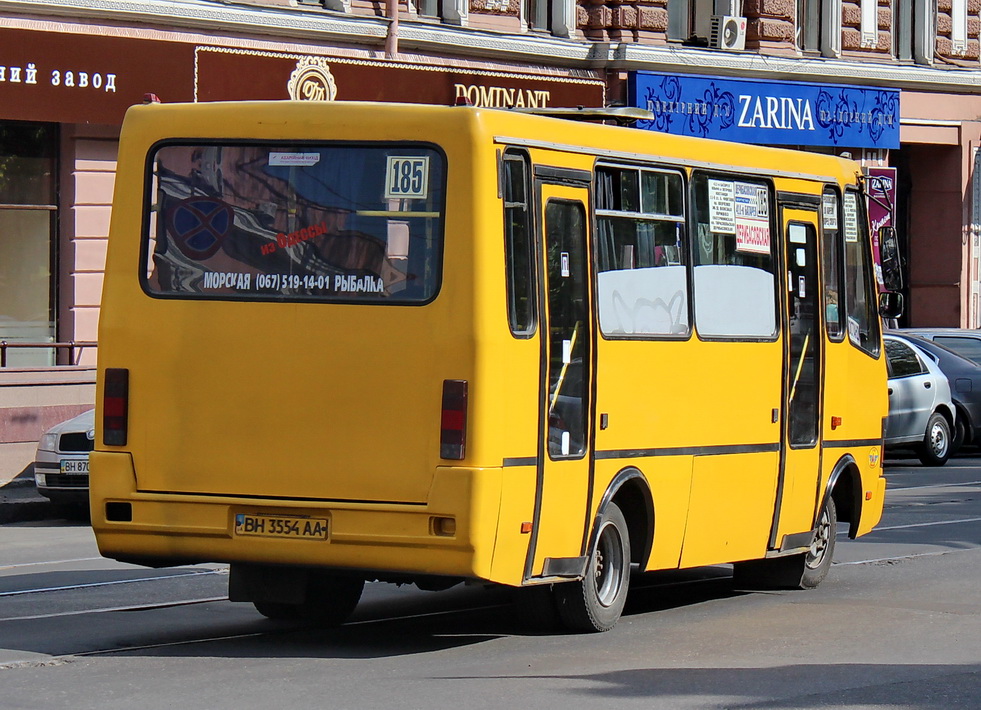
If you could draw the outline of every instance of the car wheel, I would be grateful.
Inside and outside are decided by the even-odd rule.
[[[254,601],[253,605],[260,614],[274,620],[301,621],[320,626],[336,626],[342,624],[354,610],[360,599],[364,586],[364,580],[359,578],[333,575],[315,575],[308,583],[305,602],[296,604],[262,601]]]
[[[556,585],[554,591],[560,618],[567,628],[590,632],[610,630],[616,624],[623,610],[629,585],[630,559],[629,535],[625,518],[617,505],[610,503],[604,511],[596,537],[595,545],[589,557],[585,576],[582,580]]]
[[[968,434],[965,415],[958,411],[956,421],[954,425],[952,436],[952,440],[950,448],[950,456],[958,453],[967,441]]]
[[[949,425],[943,416],[935,412],[931,416],[928,422],[923,442],[918,449],[918,458],[925,466],[940,466],[946,463],[951,453],[951,438]]]

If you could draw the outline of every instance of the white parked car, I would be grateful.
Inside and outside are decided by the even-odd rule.
[[[39,493],[54,502],[88,506],[89,452],[94,449],[95,429],[95,410],[92,409],[53,427],[40,438],[35,458],[34,469],[36,486]]]
[[[937,466],[945,464],[952,451],[952,436],[956,412],[947,378],[934,361],[909,340],[886,334],[884,338],[888,370],[889,413],[886,424],[885,445],[887,449],[912,449],[924,465]]]

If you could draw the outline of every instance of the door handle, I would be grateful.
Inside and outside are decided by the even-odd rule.
[[[930,389],[932,386],[933,385],[929,382],[925,382],[923,386],[927,389]]]
[[[888,388],[888,394],[890,397],[893,393],[893,390],[890,386],[890,388]]]

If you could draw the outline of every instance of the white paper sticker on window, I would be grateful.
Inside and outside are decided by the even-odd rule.
[[[565,252],[560,253],[560,270],[562,278],[567,278],[571,275],[570,264],[570,258],[569,253]]]
[[[385,199],[426,199],[428,195],[428,180],[429,156],[388,156],[386,176]]]
[[[768,193],[766,187],[756,184],[735,182],[734,187],[734,214],[737,251],[764,254],[770,254],[770,234]]]
[[[572,344],[572,340],[563,340],[562,349],[562,364],[571,364]]]
[[[709,216],[710,231],[715,233],[734,234],[736,230],[734,195],[734,183],[728,181],[714,180],[709,179],[708,184]]]
[[[859,213],[856,196],[851,192],[847,192],[844,197],[844,233],[846,242],[859,242],[858,217]]]
[[[806,278],[800,275],[799,280],[798,296],[802,299],[806,298]]]
[[[803,248],[797,248],[796,251],[796,260],[797,266],[802,267],[806,267],[806,250]]]
[[[561,435],[561,452],[563,456],[569,456],[571,449],[571,436],[568,431],[564,431]]]
[[[315,165],[320,161],[321,155],[317,153],[281,152],[270,152],[268,162],[269,166],[278,167],[284,166],[307,167]]]
[[[838,209],[837,196],[830,193],[825,193],[822,202],[823,228],[830,230],[838,230]]]

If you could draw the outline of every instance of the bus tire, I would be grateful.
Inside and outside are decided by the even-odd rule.
[[[617,505],[610,502],[602,516],[595,538],[595,543],[588,559],[585,576],[581,580],[555,585],[555,592],[559,618],[568,629],[589,632],[607,631],[613,628],[622,613],[629,587],[630,559],[629,534],[625,518]]]
[[[356,608],[364,588],[364,580],[354,577],[320,574],[312,575],[307,585],[305,601],[297,604],[266,601],[254,601],[253,605],[260,614],[272,620],[299,621],[325,627],[338,626],[344,622]]]
[[[922,444],[917,448],[917,455],[922,464],[928,466],[940,466],[946,464],[951,452],[951,442],[950,427],[946,419],[939,412],[934,412],[928,421]]]
[[[806,589],[815,588],[825,579],[832,564],[836,538],[837,521],[836,508],[832,495],[828,495],[820,513],[809,550],[804,555],[804,569],[800,584],[801,588]]]
[[[814,530],[811,543],[807,552],[786,556],[734,563],[734,586],[739,589],[809,589],[817,587],[827,575],[833,560],[837,522],[836,509],[833,498],[829,494],[823,506]]]

